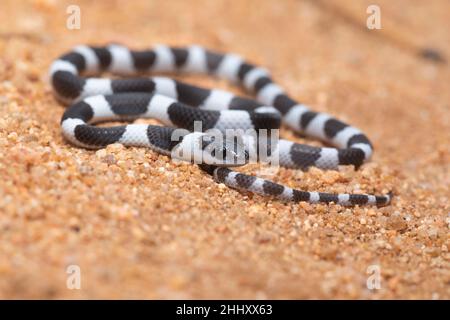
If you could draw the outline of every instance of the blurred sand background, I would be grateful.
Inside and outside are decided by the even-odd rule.
[[[0,8],[0,298],[361,298],[365,299],[396,298],[450,299],[449,235],[450,215],[449,193],[450,89],[450,4],[447,0],[307,1],[256,0],[252,1],[58,1],[47,0],[25,1],[1,0]],[[270,69],[276,80],[294,97],[318,110],[328,112],[362,129],[375,145],[373,161],[356,171],[349,167],[337,172],[313,169],[307,172],[281,169],[274,179],[293,187],[331,192],[396,192],[392,206],[379,209],[372,207],[345,208],[334,205],[285,204],[232,190],[215,183],[195,166],[175,163],[149,150],[112,145],[97,152],[74,148],[62,139],[58,125],[64,109],[52,96],[46,73],[51,61],[77,44],[104,44],[117,41],[134,48],[145,48],[157,43],[176,45],[200,44],[221,51],[235,52]],[[81,30],[66,29],[66,9],[71,3],[81,7]],[[380,6],[382,30],[366,29],[367,6],[374,3]],[[66,267],[77,264],[81,270],[81,290],[68,290]],[[197,76],[182,78],[200,85],[240,91],[224,82]],[[370,265],[380,266],[381,290],[369,290],[366,285]],[[317,142],[304,140],[285,130],[283,136],[320,146]],[[242,170],[255,173],[259,167],[254,165]]]

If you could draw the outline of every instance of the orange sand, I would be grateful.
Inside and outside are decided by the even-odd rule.
[[[450,5],[447,0],[423,1],[377,1],[381,8],[383,29],[370,31],[365,28],[366,8],[373,1],[218,1],[56,1],[47,0],[25,1],[2,0],[0,7],[0,237],[0,298],[405,298],[450,299],[449,228],[450,142],[450,68]],[[232,190],[215,183],[195,166],[175,163],[149,150],[112,145],[96,152],[75,148],[62,139],[59,128],[63,107],[53,98],[47,76],[48,67],[52,60],[75,45],[87,43],[104,44],[112,41],[120,42],[135,48],[145,48],[157,43],[180,45],[196,43],[218,50],[236,52],[270,69],[276,79],[293,96],[321,111],[326,111],[362,129],[373,141],[375,148],[374,160],[356,172],[349,167],[337,172],[313,169],[305,172],[282,169],[273,180],[308,190],[340,192],[396,192],[393,205],[381,209],[366,207],[349,209],[334,205],[285,204]],[[65,26],[69,3],[81,6],[81,30],[68,30]],[[81,290],[68,290],[66,269],[70,264],[81,267]],[[381,274],[381,290],[369,290],[366,285],[367,267],[378,264]],[[419,57],[416,51],[429,47],[438,50],[448,63],[439,63]],[[193,83],[237,90],[228,84],[201,77],[185,77]],[[259,167],[254,165],[243,170],[255,173]],[[303,141],[286,130],[285,137]]]

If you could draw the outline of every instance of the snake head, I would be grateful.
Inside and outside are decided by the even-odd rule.
[[[249,159],[249,154],[241,137],[237,136],[234,136],[230,138],[216,135],[211,135],[205,134],[202,138],[202,163],[211,165],[229,167],[246,165]]]

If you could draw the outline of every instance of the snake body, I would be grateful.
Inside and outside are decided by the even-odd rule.
[[[373,149],[369,140],[360,130],[336,119],[325,113],[315,112],[290,97],[279,85],[274,83],[267,69],[251,64],[236,54],[223,54],[211,51],[199,46],[193,46],[182,48],[159,45],[150,50],[134,51],[124,46],[114,44],[105,47],[79,46],[55,60],[50,67],[50,78],[56,97],[65,104],[71,104],[62,117],[61,126],[64,137],[73,144],[87,148],[100,148],[115,142],[128,146],[144,146],[171,157],[175,149],[187,151],[195,144],[199,145],[199,152],[203,152],[208,144],[214,141],[205,131],[215,129],[224,132],[229,129],[238,130],[278,129],[282,123],[297,132],[323,141],[336,147],[314,147],[281,139],[267,151],[279,155],[279,164],[286,168],[305,169],[314,166],[324,169],[337,169],[339,165],[353,165],[357,168],[371,157]],[[228,168],[238,160],[245,161],[246,156],[234,146],[233,158],[220,164],[200,164],[201,168],[213,176],[216,181],[231,187],[277,198],[286,201],[304,201],[312,203],[336,203],[342,205],[388,205],[392,195],[336,194],[296,190],[261,178],[236,172]],[[210,74],[241,86],[255,95],[256,100],[237,96],[225,90],[202,88],[165,77],[129,77],[150,72],[172,72]],[[107,121],[130,121],[139,118],[156,118],[166,126],[141,124],[107,127],[97,127],[92,124]],[[242,135],[247,149],[257,150],[258,137]],[[89,77],[103,72],[107,72],[128,77],[121,79],[112,79]],[[173,136],[177,127],[188,130],[174,141]],[[201,122],[203,132],[193,132],[195,120]],[[180,152],[183,160],[192,161],[192,154]],[[224,151],[230,151],[230,147],[224,146]],[[208,157],[208,153],[204,151],[203,157]]]

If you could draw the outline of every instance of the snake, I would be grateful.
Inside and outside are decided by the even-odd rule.
[[[261,160],[260,153],[277,156],[278,164],[285,168],[305,170],[313,166],[326,170],[337,170],[340,165],[352,165],[357,169],[372,157],[373,147],[366,135],[360,130],[337,119],[326,113],[313,111],[310,107],[291,98],[282,87],[273,81],[270,71],[246,60],[238,54],[217,52],[198,45],[178,47],[159,44],[144,50],[133,50],[123,45],[114,43],[102,46],[80,45],[51,62],[49,77],[56,99],[67,107],[60,121],[62,134],[67,141],[79,147],[91,149],[103,148],[112,143],[118,143],[128,146],[146,147],[163,155],[197,164],[218,183],[222,183],[231,188],[266,196],[287,202],[332,203],[344,206],[367,205],[385,206],[391,202],[392,192],[383,195],[335,193],[299,190],[257,176],[234,171],[233,167],[249,163],[250,154],[257,154],[257,161]],[[206,75],[235,84],[254,97],[240,96],[225,90],[199,87],[165,76],[165,74],[195,74]],[[278,130],[283,125],[301,135],[319,140],[331,146],[319,147],[298,143],[285,139],[277,139],[273,143],[271,132]],[[163,125],[131,123],[138,118],[154,118]],[[234,130],[240,133],[232,138],[221,138],[214,130],[223,133]],[[129,124],[105,127],[96,124],[111,121],[127,122]],[[113,78],[99,77],[106,72]],[[258,133],[265,130],[269,132],[266,136]]]

